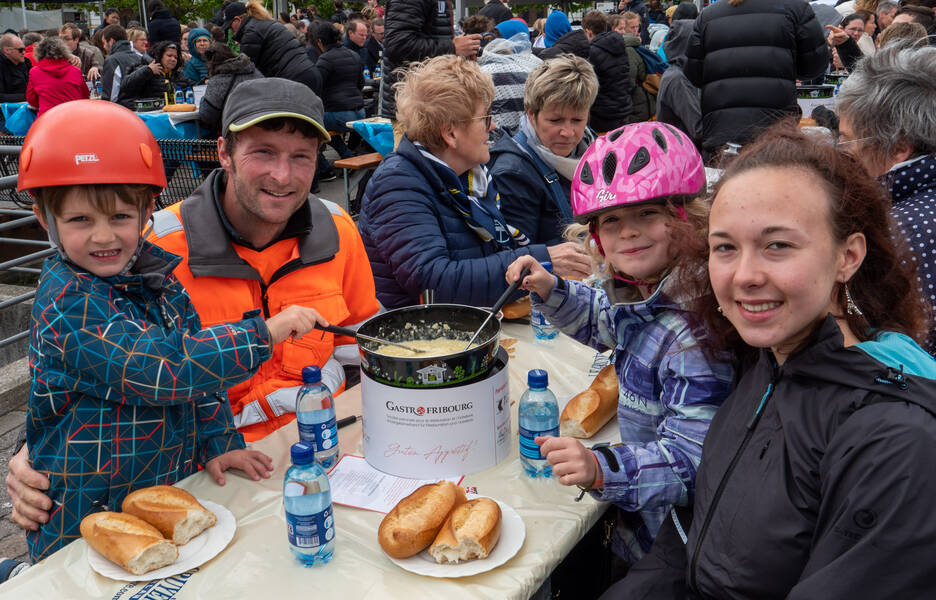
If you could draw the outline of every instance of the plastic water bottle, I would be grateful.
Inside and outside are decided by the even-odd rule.
[[[373,76],[374,80],[375,79],[381,78],[381,66],[379,62],[375,65]]]
[[[335,464],[339,452],[336,418],[333,398],[328,388],[322,381],[320,368],[315,365],[304,367],[302,371],[303,384],[297,395],[296,410],[300,440],[311,444],[315,450],[315,461],[327,470]]]
[[[102,81],[99,77],[95,82],[95,86],[97,94],[97,96],[96,94],[97,99],[101,99],[103,92]]]
[[[185,92],[185,103],[193,105],[195,104],[194,93],[194,88],[188,87]]]
[[[558,330],[545,317],[541,311],[537,309],[531,303],[531,315],[530,313],[531,324],[534,334],[534,343],[542,345],[548,345],[558,336]],[[541,264],[548,272],[552,273],[552,262],[542,262]]]
[[[175,104],[183,104],[185,101],[185,96],[182,90],[181,86],[177,86],[175,90],[175,97],[174,95]]]
[[[521,463],[526,474],[531,477],[552,477],[551,466],[541,454],[535,438],[541,436],[559,436],[559,410],[556,398],[548,388],[548,373],[540,368],[528,371],[528,388],[521,397],[518,409],[519,419],[519,446]]]
[[[335,530],[333,510],[329,481],[325,470],[315,462],[315,454],[313,446],[305,442],[298,442],[291,447],[291,466],[285,475],[283,490],[287,527],[287,534],[291,551],[304,566],[309,567],[329,562],[334,553],[335,543]]]
[[[371,74],[369,69],[366,65],[363,68],[363,76],[366,80],[371,78]]]

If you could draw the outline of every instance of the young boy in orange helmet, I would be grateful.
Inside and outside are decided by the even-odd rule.
[[[204,467],[223,486],[223,471],[235,466],[256,480],[273,470],[269,456],[247,448],[236,428],[224,390],[251,377],[271,353],[271,346],[292,335],[301,336],[325,320],[313,309],[293,306],[265,321],[253,312],[239,321],[203,329],[187,293],[171,272],[181,259],[143,240],[140,234],[153,209],[154,197],[167,184],[158,145],[142,121],[130,111],[113,103],[85,100],[66,103],[49,110],[31,128],[20,155],[19,190],[29,190],[35,198],[35,212],[59,253],[45,262],[34,301],[29,355],[32,378],[26,434],[31,467],[48,475],[53,506],[49,521],[27,536],[31,559],[38,561],[78,537],[80,519],[95,511],[119,509],[126,494],[141,487],[174,483]],[[100,136],[105,128],[117,135]]]

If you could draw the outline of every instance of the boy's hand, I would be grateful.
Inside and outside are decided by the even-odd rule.
[[[205,468],[218,484],[223,486],[225,482],[224,471],[232,467],[241,470],[254,481],[259,481],[260,477],[269,478],[273,467],[272,459],[260,451],[245,449],[240,449],[227,452],[208,461]]]
[[[535,438],[535,442],[540,445],[540,451],[552,467],[552,472],[557,475],[560,483],[567,486],[576,485],[589,488],[595,482],[597,475],[596,463],[591,451],[585,448],[578,440],[568,437],[560,437],[544,436]]]
[[[555,279],[535,258],[529,255],[518,257],[508,268],[505,275],[507,283],[511,284],[518,279],[520,274],[524,268],[529,267],[530,273],[521,284],[521,289],[537,293],[546,302],[555,284]]]
[[[266,324],[271,334],[273,344],[277,344],[289,337],[296,339],[300,338],[313,329],[316,323],[326,326],[330,324],[314,309],[297,305],[291,305],[276,315],[266,320]]]
[[[24,445],[20,451],[12,457],[9,463],[9,470],[5,480],[13,508],[11,518],[16,524],[25,529],[37,531],[41,524],[48,522],[49,518],[48,512],[52,506],[52,500],[43,492],[49,488],[50,483],[47,477],[41,473],[32,469],[28,461],[27,447]]]

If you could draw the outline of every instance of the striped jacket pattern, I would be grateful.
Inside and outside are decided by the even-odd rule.
[[[53,503],[49,522],[26,536],[32,560],[40,560],[78,537],[82,517],[100,510],[119,510],[124,496],[137,488],[178,482],[221,453],[246,447],[242,436],[237,432],[224,389],[249,378],[270,355],[270,335],[262,318],[247,314],[242,321],[203,329],[187,293],[171,273],[179,258],[146,242],[131,274],[100,279],[57,255],[45,262],[33,307],[29,359],[32,380],[27,421],[27,442],[31,466],[50,477],[49,495]]]
[[[702,453],[702,444],[713,416],[730,391],[733,383],[734,369],[729,359],[719,362],[708,359],[700,346],[700,333],[684,307],[664,292],[674,279],[670,274],[647,300],[639,302],[617,302],[614,282],[607,282],[602,290],[574,281],[555,286],[546,303],[533,293],[532,300],[555,326],[578,341],[601,351],[612,349],[619,382],[619,401],[617,415],[622,444],[610,448],[613,459],[604,452],[595,452],[604,477],[604,488],[590,492],[598,500],[613,502],[620,510],[622,525],[613,541],[615,553],[632,562],[645,554],[672,505],[687,506],[693,501],[695,477]]]

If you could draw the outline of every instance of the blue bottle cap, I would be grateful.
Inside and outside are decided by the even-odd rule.
[[[533,369],[528,372],[528,387],[533,388],[544,388],[548,386],[548,375],[546,371],[541,369]]]
[[[296,465],[304,465],[314,462],[314,457],[315,451],[313,445],[307,442],[297,442],[291,446],[291,462]]]
[[[302,379],[304,384],[315,384],[321,382],[321,369],[317,366],[313,365],[311,366],[307,366],[302,369]]]

